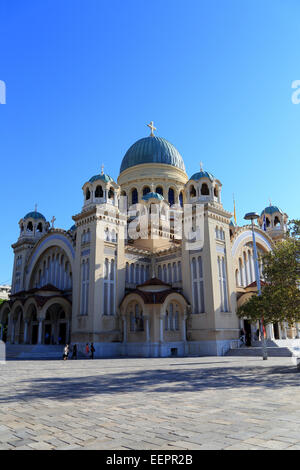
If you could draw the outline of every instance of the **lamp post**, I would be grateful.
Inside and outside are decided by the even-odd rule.
[[[260,276],[258,260],[257,253],[256,242],[254,228],[254,220],[256,220],[260,217],[257,213],[253,212],[249,213],[247,213],[244,217],[245,220],[251,220],[252,228],[253,248],[254,260],[255,270],[255,274],[257,286],[258,296],[262,295],[261,294],[261,289]],[[260,321],[260,330],[261,334],[262,350],[263,360],[267,360],[268,359],[266,343],[264,333],[264,327],[263,316]]]

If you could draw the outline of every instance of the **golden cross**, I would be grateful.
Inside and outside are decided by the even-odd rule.
[[[153,131],[156,130],[156,126],[155,128],[152,120],[149,125],[148,123],[147,126],[151,129],[151,133],[150,136],[154,136],[154,135]]]
[[[51,220],[52,226],[53,229],[54,227],[54,223],[56,220],[55,216],[53,216]]]

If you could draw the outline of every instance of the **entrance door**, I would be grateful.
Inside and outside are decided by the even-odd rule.
[[[31,343],[33,344],[37,344],[38,340],[38,326],[37,324],[33,324],[32,327],[32,334]]]
[[[248,320],[244,320],[244,327],[246,339],[246,344],[247,346],[251,346],[251,324]]]
[[[274,330],[274,338],[276,339],[280,339],[279,331],[279,327],[278,322],[277,322],[273,324]]]
[[[66,323],[60,323],[59,326],[59,336],[58,340],[59,344],[65,344],[66,342]]]
[[[44,344],[49,345],[51,341],[51,333],[52,327],[51,329],[51,324],[45,324],[45,333]]]

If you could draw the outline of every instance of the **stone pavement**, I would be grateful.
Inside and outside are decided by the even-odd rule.
[[[290,358],[272,358],[265,362],[256,357],[189,357],[185,358],[131,359],[109,359],[66,361],[9,361],[4,365],[0,365],[0,449],[139,449],[162,450],[219,449],[300,449],[300,374],[292,364]]]

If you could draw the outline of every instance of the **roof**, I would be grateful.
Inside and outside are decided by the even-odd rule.
[[[46,218],[41,213],[36,211],[34,211],[27,213],[24,217],[24,219],[32,218],[35,219],[41,219],[45,221],[46,221]]]
[[[273,206],[271,205],[267,207],[261,212],[261,216],[265,214],[269,214],[271,215],[276,212],[278,212],[282,214],[284,212],[281,209],[276,206]]]
[[[214,176],[210,173],[206,171],[201,171],[191,175],[193,176],[189,179],[192,180],[198,181],[202,178],[207,178],[211,180],[209,181],[213,181],[214,180]]]
[[[114,181],[113,178],[106,174],[97,174],[99,175],[94,175],[94,176],[90,178],[89,182],[93,183],[92,182],[100,180],[106,183],[108,182],[112,182]]]
[[[122,161],[120,169],[120,173],[131,167],[141,164],[154,163],[171,165],[185,171],[185,166],[182,157],[176,148],[169,142],[163,138],[155,136],[148,136],[150,137],[143,138],[134,143],[127,151]]]
[[[138,285],[137,288],[141,287],[152,286],[165,286],[169,288],[171,287],[171,284],[166,283],[160,280],[159,278],[154,277],[150,279],[149,279],[142,284]]]
[[[143,200],[147,201],[152,198],[157,199],[161,201],[165,199],[164,198],[161,194],[154,192],[150,192],[148,193],[143,196],[142,197]]]

